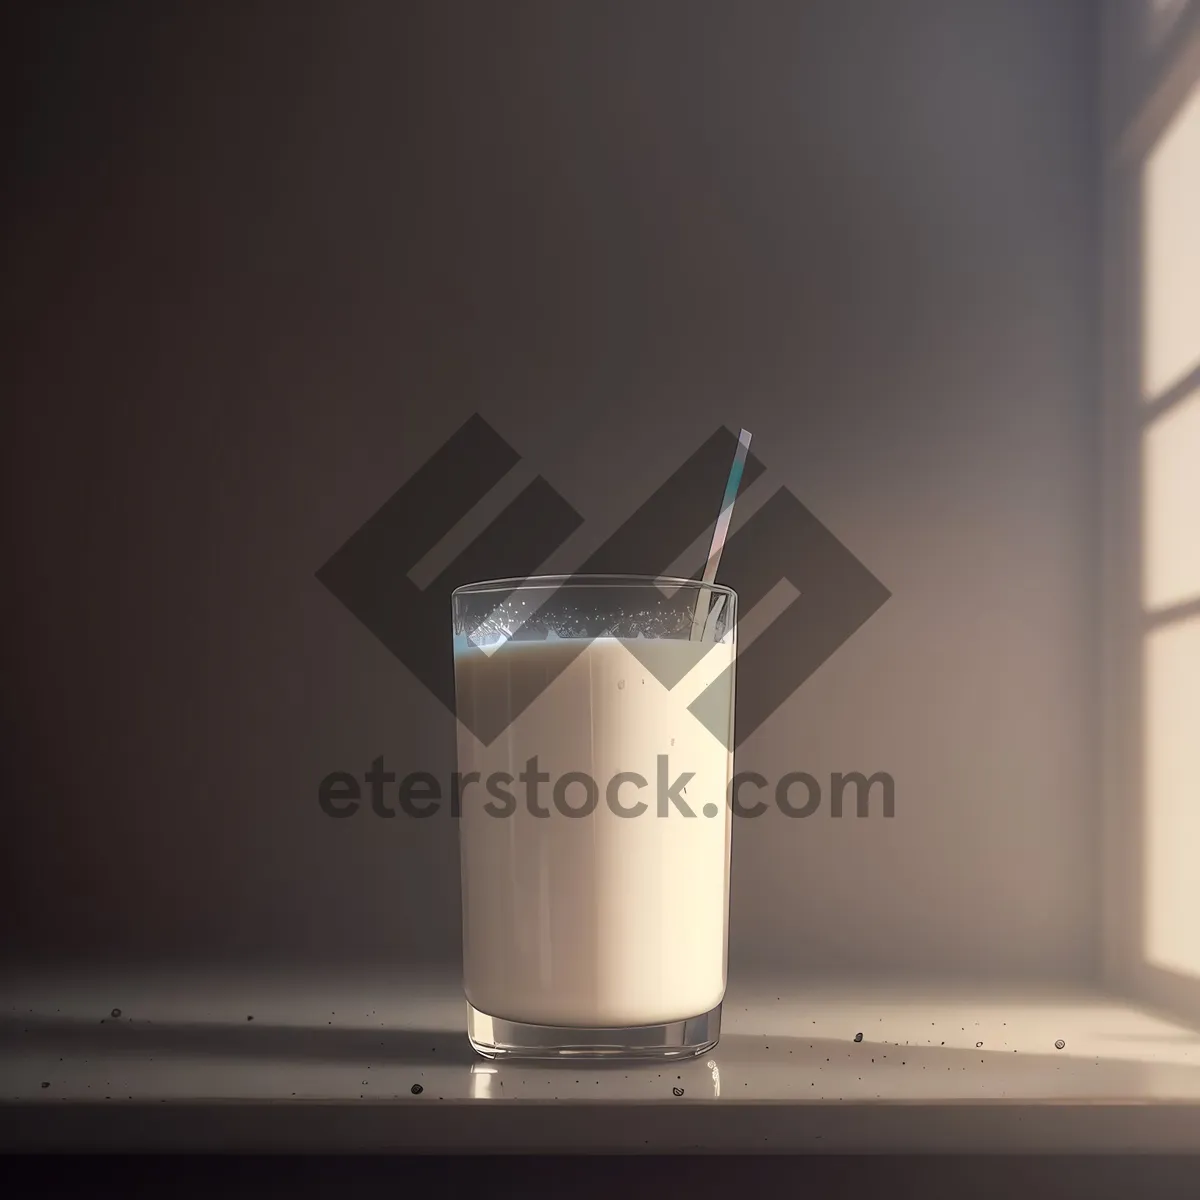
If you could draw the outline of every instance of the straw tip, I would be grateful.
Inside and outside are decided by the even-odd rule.
[[[748,446],[750,443],[752,435],[748,430],[741,428],[738,441],[744,445]]]

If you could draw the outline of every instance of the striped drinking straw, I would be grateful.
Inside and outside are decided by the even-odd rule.
[[[717,519],[709,552],[702,578],[703,585],[710,585],[714,582],[725,542],[752,435],[743,428],[740,433],[733,463],[728,478],[720,511]],[[708,586],[702,586],[698,593],[690,640],[698,641],[702,639],[709,614],[708,609]]]

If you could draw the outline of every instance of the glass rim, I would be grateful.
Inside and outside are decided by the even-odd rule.
[[[500,592],[510,593],[519,591],[625,587],[636,588],[656,587],[660,590],[690,588],[698,592],[702,590],[736,599],[736,592],[729,586],[697,579],[667,576],[624,574],[578,574],[566,574],[501,578],[476,581],[459,586],[452,591],[452,597]]]

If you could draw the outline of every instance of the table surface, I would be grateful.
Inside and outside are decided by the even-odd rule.
[[[492,1064],[473,1055],[463,1032],[464,1009],[457,979],[447,975],[329,969],[325,973],[192,968],[151,971],[112,968],[18,974],[0,989],[0,1141],[6,1150],[554,1151],[1035,1150],[1200,1152],[1200,1032],[1099,993],[1059,988],[814,983],[763,977],[730,980],[720,1044],[708,1054],[679,1064]]]

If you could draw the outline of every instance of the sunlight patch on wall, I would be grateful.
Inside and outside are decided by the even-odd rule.
[[[1148,157],[1143,176],[1142,390],[1144,399],[1153,400],[1200,364],[1200,85],[1192,91]]]
[[[1145,908],[1144,946],[1147,962],[1200,979],[1200,619],[1199,615],[1158,629],[1146,636],[1144,659],[1144,690]]]
[[[1142,602],[1151,611],[1200,598],[1200,391],[1158,416],[1144,433],[1142,463],[1142,556]],[[1200,292],[1200,278],[1195,287]],[[1200,225],[1200,208],[1196,220]],[[1200,295],[1196,305],[1200,312]]]

